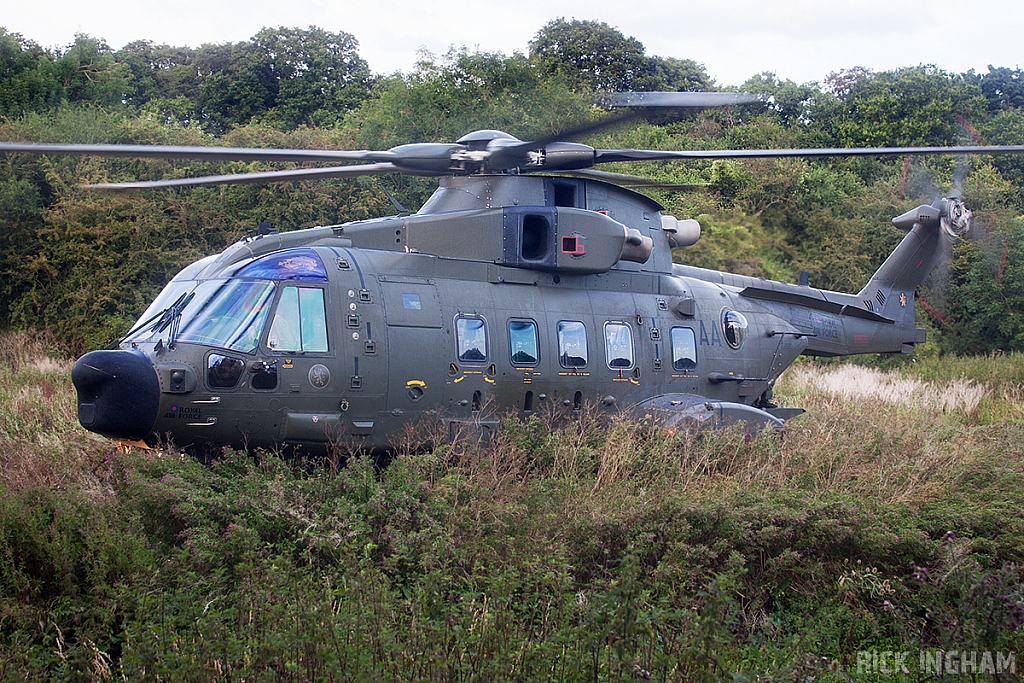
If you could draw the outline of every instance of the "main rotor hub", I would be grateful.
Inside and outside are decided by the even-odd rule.
[[[465,135],[456,141],[458,143],[466,146],[471,150],[483,150],[487,148],[489,143],[494,140],[499,139],[514,141],[519,143],[519,139],[505,132],[491,129],[485,129],[472,132]]]

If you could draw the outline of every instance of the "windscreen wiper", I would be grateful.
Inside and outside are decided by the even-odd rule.
[[[169,323],[172,312],[189,294],[183,292],[174,303],[157,313],[136,325],[114,343],[110,348],[116,348],[119,344],[147,327],[150,323],[154,323],[150,329],[152,331],[159,332],[166,328]]]
[[[192,300],[196,296],[194,291],[185,296],[185,294],[177,300],[170,308],[168,321],[157,331],[159,332],[169,325],[170,329],[167,343],[168,347],[172,347],[179,331],[180,318],[184,309]]]

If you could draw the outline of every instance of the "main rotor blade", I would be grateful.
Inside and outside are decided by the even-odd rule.
[[[641,116],[643,108],[662,108],[671,109],[712,107],[758,103],[762,99],[757,95],[744,93],[688,92],[626,92],[599,96],[599,102],[606,107],[626,109],[626,111],[570,129],[557,131],[535,140],[510,145],[498,144],[492,150],[487,164],[489,171],[503,170],[520,165],[526,160],[530,151],[537,150],[557,141],[572,141],[588,134],[607,129]]]
[[[952,154],[1024,154],[1024,145],[1006,146],[907,147],[854,148],[787,149],[767,150],[678,150],[670,151],[625,149],[617,150],[595,150],[595,163],[677,159],[765,158],[862,156]]]
[[[599,103],[611,108],[633,109],[644,108],[698,108],[748,104],[760,102],[761,98],[757,95],[744,93],[691,92],[624,92],[599,96]],[[639,111],[627,111],[616,115],[570,129],[556,132],[533,141],[526,141],[514,147],[521,148],[528,146],[531,150],[558,141],[571,141],[584,135],[611,127],[641,115]]]
[[[558,174],[573,177],[590,178],[605,181],[622,186],[631,187],[640,187],[658,189],[689,190],[694,189],[702,189],[708,187],[710,183],[667,183],[640,176],[588,169],[561,172]]]
[[[624,92],[601,96],[599,100],[601,104],[613,108],[633,109],[648,108],[695,108],[750,104],[760,102],[760,96],[746,93],[684,92]],[[522,143],[524,145],[534,145],[533,149],[561,140],[569,141],[587,134],[611,127],[639,116],[642,112],[628,111],[577,128],[552,134],[535,141]]]
[[[599,98],[599,102],[605,106],[614,108],[625,107],[696,108],[751,104],[763,102],[761,96],[749,93],[707,92],[625,92],[606,95]]]
[[[113,191],[121,191],[138,189],[201,186],[205,185],[263,183],[327,178],[354,177],[387,173],[400,171],[397,167],[389,163],[373,164],[290,170],[209,176],[151,181],[120,183],[101,183],[81,186],[86,188]]]
[[[0,142],[0,153],[22,152],[41,155],[56,154],[83,156],[224,160],[245,161],[389,161],[393,153],[363,150],[350,151],[342,150],[316,150],[187,146],[133,145],[103,144],[64,144]]]

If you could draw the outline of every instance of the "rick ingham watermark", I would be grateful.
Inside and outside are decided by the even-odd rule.
[[[926,676],[969,675],[988,674],[1017,674],[1017,654],[1012,652],[943,649],[915,651],[858,651],[856,655],[856,664],[855,673],[860,674],[914,674]]]

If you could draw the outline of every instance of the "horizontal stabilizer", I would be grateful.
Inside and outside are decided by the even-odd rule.
[[[824,299],[818,290],[807,289],[807,293],[748,286],[739,293],[748,298],[765,300],[797,305],[832,314],[840,315],[845,305]]]
[[[895,324],[894,320],[885,317],[857,306],[845,305],[839,315],[855,317],[865,320],[887,324]]]
[[[748,286],[739,293],[744,297],[795,305],[832,314],[854,317],[869,321],[893,325],[895,321],[854,305],[843,304],[826,299],[821,291],[804,287],[799,291],[793,291],[789,289],[765,288],[754,286]],[[777,287],[782,283],[771,283]],[[794,289],[798,286],[790,286]]]

